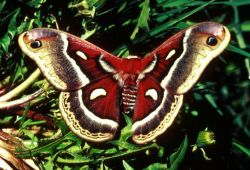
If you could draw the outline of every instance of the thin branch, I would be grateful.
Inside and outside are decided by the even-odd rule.
[[[3,102],[4,102],[8,101],[17,96],[25,90],[31,85],[33,84],[35,79],[39,78],[38,77],[41,73],[42,72],[38,69],[36,69],[25,81],[15,88],[6,94],[0,97],[0,103]]]
[[[15,107],[20,105],[37,97],[41,95],[44,91],[43,89],[40,89],[35,92],[31,94],[16,100],[11,101],[7,102],[0,102],[0,109],[7,109]]]

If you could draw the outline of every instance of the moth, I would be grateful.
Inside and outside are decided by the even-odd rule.
[[[174,35],[149,54],[142,58],[135,56],[130,56],[126,58],[120,58],[111,54],[96,46],[71,34],[58,30],[46,28],[39,28],[31,30],[21,34],[18,39],[20,47],[25,54],[35,61],[38,66],[45,77],[54,87],[60,91],[59,102],[59,107],[63,118],[71,130],[80,137],[88,141],[95,142],[102,142],[110,140],[114,137],[119,125],[119,117],[121,113],[130,114],[133,120],[132,129],[132,139],[135,143],[142,144],[148,143],[164,132],[173,122],[180,109],[183,102],[183,96],[197,81],[204,70],[211,60],[220,54],[227,46],[230,40],[230,34],[227,28],[219,23],[209,22],[202,22],[181,31]]]

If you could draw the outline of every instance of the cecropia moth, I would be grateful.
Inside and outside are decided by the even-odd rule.
[[[139,144],[143,144],[151,141],[164,132],[172,123],[180,109],[183,101],[183,96],[197,81],[203,71],[210,61],[221,53],[227,46],[230,40],[230,34],[227,28],[220,24],[212,22],[203,22],[181,31],[170,38],[152,52],[142,58],[134,56],[130,56],[126,58],[119,58],[88,42],[68,33],[53,29],[43,28],[39,28],[31,30],[20,35],[19,40],[19,45],[24,53],[34,60],[48,81],[57,89],[61,91],[59,99],[59,106],[62,116],[69,127],[74,133],[86,140],[94,142],[102,142],[110,140],[114,137],[119,125],[119,115],[122,113],[131,114],[133,122],[132,129],[133,141]]]

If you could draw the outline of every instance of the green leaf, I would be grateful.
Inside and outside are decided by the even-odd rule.
[[[245,59],[245,63],[246,67],[249,77],[248,77],[250,80],[250,59]]]
[[[125,169],[126,170],[134,170],[134,168],[128,164],[125,160],[122,160],[123,166]]]
[[[2,0],[0,3],[0,13],[1,13],[6,3],[6,0]]]
[[[26,4],[31,7],[34,8],[40,8],[41,6],[46,0],[32,0],[27,3]]]
[[[219,108],[217,104],[213,95],[211,94],[205,94],[204,98],[205,96],[205,98],[210,104],[214,109],[216,109],[217,112],[221,115],[223,115],[223,113]]]
[[[29,101],[25,107],[25,108],[22,118],[20,120],[20,125],[22,126],[24,123],[26,119],[28,113],[30,109],[30,102]]]
[[[171,8],[181,6],[187,6],[189,4],[193,4],[193,0],[185,1],[187,0],[170,0],[168,1],[167,1],[161,4],[162,7],[167,8]]]
[[[121,131],[121,135],[120,140],[124,140],[125,142],[130,136],[131,138],[132,133],[131,135],[132,121],[131,119],[128,115],[124,114],[124,117],[127,124]]]
[[[74,141],[76,137],[75,136],[73,133],[74,132],[70,132],[68,133],[62,137],[58,139],[51,142],[48,141],[49,143],[45,145],[29,150],[25,150],[19,151],[15,154],[17,157],[24,158],[31,157],[40,153],[40,154],[43,153],[49,153],[53,152],[54,148],[55,148],[61,143],[66,140],[70,140]]]
[[[12,16],[9,22],[8,26],[8,30],[6,34],[4,35],[2,39],[0,39],[0,43],[5,53],[9,52],[8,51],[8,49],[11,43],[11,41],[14,37],[17,31],[17,26],[16,19],[20,12],[20,8],[18,8],[10,14],[12,15]]]
[[[74,164],[78,163],[83,164],[87,164],[95,162],[95,163],[99,163],[110,160],[116,160],[119,158],[123,158],[129,155],[135,154],[139,152],[144,152],[148,150],[154,149],[158,149],[158,146],[154,143],[148,146],[138,147],[133,150],[127,150],[117,151],[116,153],[112,154],[106,154],[106,155],[102,152],[99,154],[94,154],[94,152],[91,156],[90,154],[80,158],[72,159],[68,159],[64,157],[60,157],[56,160],[61,163]]]
[[[166,170],[167,168],[167,164],[159,163],[154,163],[150,165],[144,169],[142,170]]]
[[[124,114],[124,117],[127,124],[121,131],[121,134],[119,139],[118,140],[114,140],[109,142],[110,143],[117,146],[127,149],[135,149],[137,146],[134,144],[127,142],[128,139],[132,136],[131,131],[132,125],[132,121],[130,117],[128,115]]]
[[[148,23],[150,11],[149,0],[145,0],[143,6],[141,13],[139,17],[138,23],[137,25],[138,27],[144,29],[142,30],[148,31],[149,29]]]
[[[43,24],[42,21],[41,17],[42,19],[41,12],[42,11],[38,11],[34,13],[35,18],[34,23],[34,25],[35,23],[37,27],[42,27]]]
[[[250,32],[250,21],[246,21],[242,23],[241,26],[241,30],[246,32]]]
[[[33,148],[37,146],[38,139],[34,134],[34,133],[29,130],[27,130],[23,129],[22,132],[31,139],[31,143],[29,145],[30,148]]]
[[[46,122],[44,120],[34,121],[30,119],[26,120],[22,125],[22,128],[26,128],[27,126],[31,126],[36,125],[43,124]]]
[[[138,21],[136,27],[130,37],[130,39],[134,39],[139,30],[139,28],[140,28],[147,32],[149,31],[149,28],[148,23],[150,11],[149,0],[145,0],[143,4],[142,10],[138,19]]]
[[[54,154],[50,157],[49,157],[48,161],[44,164],[44,169],[49,170],[53,170],[55,167],[55,163],[54,165],[55,161],[55,160],[58,155],[61,151],[58,152]]]
[[[24,33],[23,32],[31,29],[32,27],[33,22],[34,24],[34,19],[28,19],[24,21],[18,26],[17,31],[18,34]]]
[[[13,116],[6,116],[1,119],[0,120],[0,124],[9,124],[10,122],[13,118]]]
[[[250,157],[250,148],[248,148],[246,147],[235,139],[233,139],[232,144],[235,148],[244,153],[249,157]]]
[[[4,36],[0,41],[2,47],[5,53],[9,52],[8,51],[9,46],[11,42],[11,40],[8,34],[5,34]]]
[[[242,55],[246,57],[250,58],[250,53],[243,50],[237,47],[230,44],[229,45],[227,49],[228,50]]]
[[[187,150],[188,144],[188,140],[186,135],[182,143],[177,152],[174,153],[170,155],[170,168],[167,170],[177,170],[179,166],[179,165],[182,161],[183,160]]]
[[[188,12],[183,14],[176,18],[171,20],[168,22],[164,23],[161,25],[155,28],[150,31],[150,34],[152,37],[157,35],[159,33],[165,31],[171,26],[172,26],[177,23],[192,15],[197,12],[201,10],[212,3],[213,1],[214,3],[214,0],[210,0],[212,1],[207,2],[200,6]]]

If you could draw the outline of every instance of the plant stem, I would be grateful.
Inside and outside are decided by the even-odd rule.
[[[154,143],[148,146],[140,147],[139,147],[135,149],[131,150],[124,151],[120,151],[119,153],[111,155],[112,156],[105,156],[98,158],[92,158],[86,157],[86,159],[64,159],[60,157],[57,158],[57,162],[61,163],[70,164],[87,164],[93,162],[100,162],[108,160],[110,160],[122,157],[133,154],[139,152],[144,151],[149,149],[158,148],[158,146]]]
[[[35,92],[20,99],[15,100],[7,102],[0,102],[0,109],[7,109],[18,106],[35,98],[42,94],[44,92],[43,89],[40,89]]]
[[[25,90],[31,85],[35,82],[33,81],[38,78],[38,77],[41,73],[39,69],[36,69],[25,81],[15,88],[6,94],[0,97],[0,102],[4,102],[8,101],[17,96]]]

